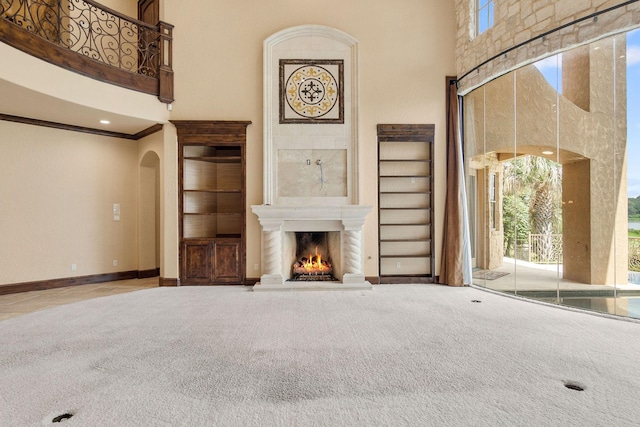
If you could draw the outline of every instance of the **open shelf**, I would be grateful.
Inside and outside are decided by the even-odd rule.
[[[242,158],[238,157],[186,157],[183,159],[188,160],[193,160],[206,162],[217,163],[240,163]]]
[[[434,271],[433,214],[433,125],[378,125],[378,170],[379,192],[378,196],[379,240],[379,276],[399,280],[395,283],[401,283],[403,278],[421,281],[433,281]]]
[[[245,275],[245,211],[246,207],[245,182],[245,160],[246,128],[250,122],[213,121],[173,121],[178,131],[179,161],[180,281],[184,285],[243,284]]]

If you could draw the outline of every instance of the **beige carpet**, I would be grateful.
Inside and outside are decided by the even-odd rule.
[[[80,302],[0,321],[0,426],[51,426],[54,418],[67,413],[73,416],[63,422],[68,426],[474,426],[518,425],[635,426],[640,418],[640,324],[544,306],[470,288],[450,288],[433,285],[391,285],[374,287],[373,291],[253,293],[245,287],[158,288]],[[585,389],[578,391],[565,387],[568,383]]]

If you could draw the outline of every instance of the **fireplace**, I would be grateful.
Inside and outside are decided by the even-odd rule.
[[[362,230],[365,218],[372,207],[359,205],[292,207],[282,207],[266,205],[253,205],[252,210],[258,217],[263,230],[262,241],[262,275],[254,290],[303,288],[311,282],[321,288],[371,288],[370,284],[366,281],[363,273]],[[333,275],[337,281],[312,280],[298,281],[289,281],[293,276],[293,264],[298,261],[299,252],[296,242],[296,233],[321,233],[326,235],[326,255],[331,261]],[[305,248],[301,251],[309,251]]]
[[[253,291],[275,289],[325,289],[372,288],[365,280],[363,268],[363,224],[372,207],[359,204],[357,40],[345,33],[333,28],[315,25],[305,25],[285,29],[265,39],[263,57],[264,64],[263,204],[251,206],[262,227],[261,252],[261,276]],[[325,94],[332,95],[325,100],[330,108],[327,114],[316,115],[319,111],[304,95],[304,87],[292,91],[298,73],[311,76],[318,72],[327,76]],[[316,245],[298,249],[296,235],[309,234],[322,239],[316,256]],[[292,103],[288,96],[296,94],[306,99]],[[309,272],[303,265],[310,261]],[[324,274],[330,265],[331,274]]]
[[[333,274],[334,270],[329,241],[329,232],[294,232],[296,245],[295,256],[295,261],[292,266],[291,281],[338,281]]]

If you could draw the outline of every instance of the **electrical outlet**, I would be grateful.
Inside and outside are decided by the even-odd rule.
[[[71,264],[71,271],[77,271],[77,264],[73,263],[75,264]]]
[[[114,266],[118,266],[118,261],[119,260],[115,259],[112,261],[112,265]]]
[[[401,268],[401,262],[397,262],[396,264],[396,268],[399,269]]]
[[[259,264],[255,263],[257,264],[254,264],[254,270],[257,271],[259,270]]]

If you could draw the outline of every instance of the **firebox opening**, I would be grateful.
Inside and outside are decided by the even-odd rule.
[[[329,250],[329,241],[327,232],[296,232],[296,260],[292,267],[292,281],[337,281],[333,274],[334,272]]]

